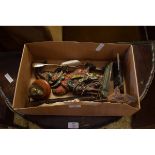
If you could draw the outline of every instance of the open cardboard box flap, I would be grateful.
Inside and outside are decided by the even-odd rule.
[[[116,116],[131,115],[140,109],[139,91],[138,90],[137,79],[134,56],[132,45],[128,44],[120,44],[108,43],[104,44],[88,42],[69,42],[71,41],[63,42],[56,42],[49,41],[45,42],[26,43],[24,47],[20,65],[17,80],[14,98],[13,102],[13,106],[14,110],[24,114],[39,115],[62,115],[85,116]],[[31,66],[33,62],[46,60],[49,62],[61,62],[76,59],[82,61],[88,61],[93,62],[97,64],[101,64],[107,61],[111,61],[117,58],[116,56],[118,52],[123,62],[124,74],[124,80],[126,88],[126,92],[130,95],[137,97],[137,101],[133,106],[125,104],[127,103],[122,104],[118,103],[107,103],[97,102],[99,103],[85,101],[81,101],[77,103],[74,102],[69,104],[64,102],[57,103],[49,105],[46,104],[34,107],[28,107],[29,100],[28,95],[28,90],[31,83],[34,78],[33,74],[33,70]]]

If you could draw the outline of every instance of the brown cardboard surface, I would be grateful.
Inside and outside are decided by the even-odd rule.
[[[135,108],[125,104],[110,104],[108,103],[102,104],[103,103],[96,105],[82,105],[81,107],[71,108],[67,105],[48,106],[39,107],[35,107],[25,108],[15,109],[16,111],[28,114],[41,115],[64,115],[81,116],[125,116],[132,115],[135,111],[139,110]]]
[[[15,92],[14,96],[13,107],[15,106],[16,107],[21,107],[25,106],[28,101],[28,91],[27,91],[31,77],[32,73],[31,68],[31,64],[30,62],[32,61],[32,57],[26,46],[24,46],[23,52],[19,68],[18,73],[16,85]]]
[[[124,60],[124,75],[126,90],[127,93],[133,96],[139,96],[139,92],[138,88],[137,77],[135,66],[135,62],[134,57],[133,50],[132,46],[131,46],[129,51],[127,52],[126,53]],[[139,103],[135,103],[134,106],[138,108],[140,108],[140,104],[139,97],[137,98],[138,102]]]
[[[95,51],[99,44],[100,43],[82,42],[83,43],[75,42],[53,42],[45,42],[29,43],[24,46],[23,53],[19,70],[17,81],[15,94],[13,104],[13,108],[17,111],[19,111],[25,114],[50,115],[67,115],[90,116],[115,116],[130,115],[136,112],[140,108],[138,87],[137,84],[137,79],[135,67],[134,57],[133,53],[132,46],[128,44],[115,44],[111,43],[103,45],[105,46],[99,51]],[[90,102],[85,102],[75,103],[80,105],[80,107],[75,107],[71,108],[65,103],[49,105],[46,104],[42,106],[32,107],[25,107],[28,103],[28,89],[33,79],[33,72],[31,66],[32,62],[42,60],[48,60],[48,62],[61,62],[66,60],[70,60],[77,59],[81,61],[90,61],[95,63],[99,65],[115,58],[117,53],[119,53],[121,57],[124,61],[124,67],[126,71],[125,74],[125,84],[127,93],[136,97],[138,101],[134,106],[130,106],[125,104],[99,103],[90,104]]]
[[[44,60],[44,59],[63,60],[77,59],[82,60],[106,60],[111,60],[115,58],[117,53],[119,53],[121,56],[129,46],[130,45],[124,44],[115,44],[111,43],[107,44],[104,44],[104,47],[98,52],[96,52],[96,48],[100,45],[100,43],[86,42],[71,42],[67,41],[65,42],[46,42],[30,43],[26,44],[27,46],[30,50],[35,59],[40,59]]]

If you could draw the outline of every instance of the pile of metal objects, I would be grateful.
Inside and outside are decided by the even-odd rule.
[[[111,101],[116,102],[117,97],[121,95],[120,90],[122,86],[123,82],[123,79],[120,68],[117,68],[120,66],[119,61],[115,62],[111,62],[104,66],[99,68],[97,67],[93,64],[88,62],[83,64],[78,60],[69,60],[71,61],[67,61],[60,64],[51,64],[37,63],[33,63],[32,66],[34,69],[36,80],[34,81],[29,89],[29,97],[31,98],[31,102],[36,103],[52,103],[60,101],[65,101],[73,99],[76,99],[90,101],[103,101],[107,100]],[[109,86],[112,74],[113,73],[114,75],[114,86],[116,89],[112,96],[109,96]],[[133,101],[133,98],[130,96],[125,96],[124,93],[121,99],[128,101],[128,100]],[[55,69],[49,71],[45,70],[46,66],[55,66]],[[58,97],[55,99],[49,99],[51,92]],[[66,93],[69,93],[73,95],[70,97],[62,97],[68,94]]]

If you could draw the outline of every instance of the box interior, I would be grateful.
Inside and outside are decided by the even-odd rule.
[[[83,62],[91,62],[99,67],[104,65],[108,62],[116,59],[117,53],[119,53],[120,57],[123,62],[123,68],[125,87],[128,94],[136,97],[137,101],[132,107],[124,104],[124,106],[118,103],[117,104],[113,103],[104,103],[104,106],[108,106],[112,105],[113,107],[117,106],[118,107],[128,107],[128,109],[133,108],[137,109],[140,108],[139,96],[135,66],[133,50],[131,45],[127,44],[114,44],[110,43],[104,44],[104,47],[98,51],[95,49],[101,44],[97,43],[90,43],[68,42],[42,42],[38,43],[29,43],[25,45],[20,65],[19,70],[16,87],[14,100],[13,104],[13,108],[17,110],[20,109],[29,111],[33,111],[33,109],[37,109],[37,114],[41,113],[45,110],[47,114],[51,114],[51,110],[49,113],[47,107],[53,107],[52,113],[55,114],[56,110],[54,112],[54,106],[60,105],[65,105],[60,108],[59,106],[59,112],[61,108],[63,109],[66,104],[65,102],[62,102],[49,105],[45,104],[40,106],[34,107],[26,107],[29,101],[28,94],[28,89],[34,78],[33,70],[31,66],[33,62],[40,62],[45,60],[49,63],[58,63],[69,60],[79,60]],[[84,109],[88,102],[82,102],[78,104],[83,104],[83,111]],[[95,103],[95,105],[101,105],[101,103]],[[90,110],[87,106],[87,113]],[[52,99],[55,96],[51,96]],[[68,113],[73,114],[69,111]],[[74,114],[76,112],[73,110]],[[67,108],[66,111],[67,113]]]

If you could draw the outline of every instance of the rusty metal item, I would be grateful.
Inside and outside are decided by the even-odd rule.
[[[71,100],[78,99],[80,101],[95,101],[96,98],[91,96],[74,96],[70,97],[60,98],[53,99],[49,99],[36,101],[32,101],[30,102],[31,106],[36,106],[36,104],[39,105],[46,103],[47,104],[52,104],[56,102],[62,102]]]
[[[45,79],[50,85],[50,86],[52,89],[53,94],[59,96],[65,95],[68,91],[70,91],[75,95],[83,95],[81,96],[89,95],[96,96],[97,99],[101,99],[101,87],[103,87],[103,83],[101,82],[103,78],[103,73],[96,73],[96,66],[90,63],[86,63],[86,64],[75,69],[71,72],[67,69],[70,67],[66,66],[59,66],[53,71],[55,72],[44,72],[40,73],[38,72],[41,78]],[[106,71],[106,77],[110,76],[110,72],[107,73],[107,69]],[[106,82],[110,82],[104,79],[104,85],[108,86],[106,83]]]
[[[121,93],[119,88],[117,86],[114,90],[114,93],[109,96],[108,97],[108,101],[112,102],[113,103],[125,103],[129,104],[134,103],[137,101],[136,97],[126,94],[123,94]]]
[[[113,74],[114,88],[119,87],[121,93],[124,93],[123,82],[123,75],[121,62],[118,52],[117,54],[117,61],[113,62],[113,70],[112,68]]]

